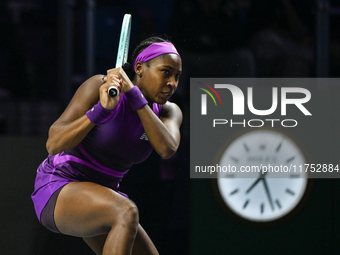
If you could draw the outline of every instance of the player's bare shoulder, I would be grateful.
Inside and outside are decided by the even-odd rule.
[[[91,77],[82,83],[79,87],[77,91],[77,93],[84,94],[90,94],[88,95],[98,94],[99,97],[99,88],[104,82],[105,75],[99,74]]]
[[[182,122],[183,117],[182,112],[178,105],[172,102],[167,101],[164,105],[163,105],[161,114],[160,116],[161,120],[168,119],[172,119],[176,120],[180,125]]]
[[[76,119],[85,114],[87,110],[92,109],[93,105],[97,103],[99,99],[99,87],[104,83],[103,79],[104,75],[94,75],[85,81],[80,85],[63,113],[57,121],[62,121],[66,122],[71,120],[72,121]]]

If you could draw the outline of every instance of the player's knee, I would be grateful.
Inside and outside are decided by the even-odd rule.
[[[120,211],[119,219],[119,223],[131,229],[137,229],[139,222],[139,214],[137,206],[131,201],[127,201],[122,207]]]

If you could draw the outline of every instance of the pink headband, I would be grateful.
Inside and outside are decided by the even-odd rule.
[[[179,56],[180,56],[175,47],[172,43],[166,42],[162,42],[158,43],[154,43],[149,46],[140,53],[137,57],[134,64],[133,69],[134,71],[135,69],[136,63],[139,61],[143,63],[148,61],[159,56],[163,54],[172,53],[176,54]]]

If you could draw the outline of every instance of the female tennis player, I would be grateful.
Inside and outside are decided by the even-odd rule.
[[[50,128],[46,145],[49,155],[38,168],[34,191],[32,197],[37,215],[42,225],[54,232],[83,238],[96,254],[158,254],[157,250],[147,234],[140,225],[137,207],[126,195],[118,191],[119,183],[132,165],[144,161],[151,153],[153,149],[163,158],[170,158],[176,151],[180,142],[180,127],[182,120],[182,113],[177,105],[168,101],[177,88],[182,68],[181,58],[173,44],[159,37],[152,37],[141,42],[132,55],[132,64],[127,63],[122,68],[108,69],[107,76],[97,75],[90,78],[79,87],[66,109],[59,118]],[[107,91],[110,86],[117,86],[121,92],[117,98],[109,97]]]

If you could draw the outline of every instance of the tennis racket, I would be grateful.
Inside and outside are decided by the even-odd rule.
[[[119,42],[118,51],[116,62],[116,66],[114,67],[121,67],[127,62],[129,46],[130,41],[131,25],[131,14],[125,14],[123,20],[122,25]],[[110,87],[109,87],[107,92],[110,97],[114,98],[118,96],[119,94],[119,90],[116,86],[112,86]]]

